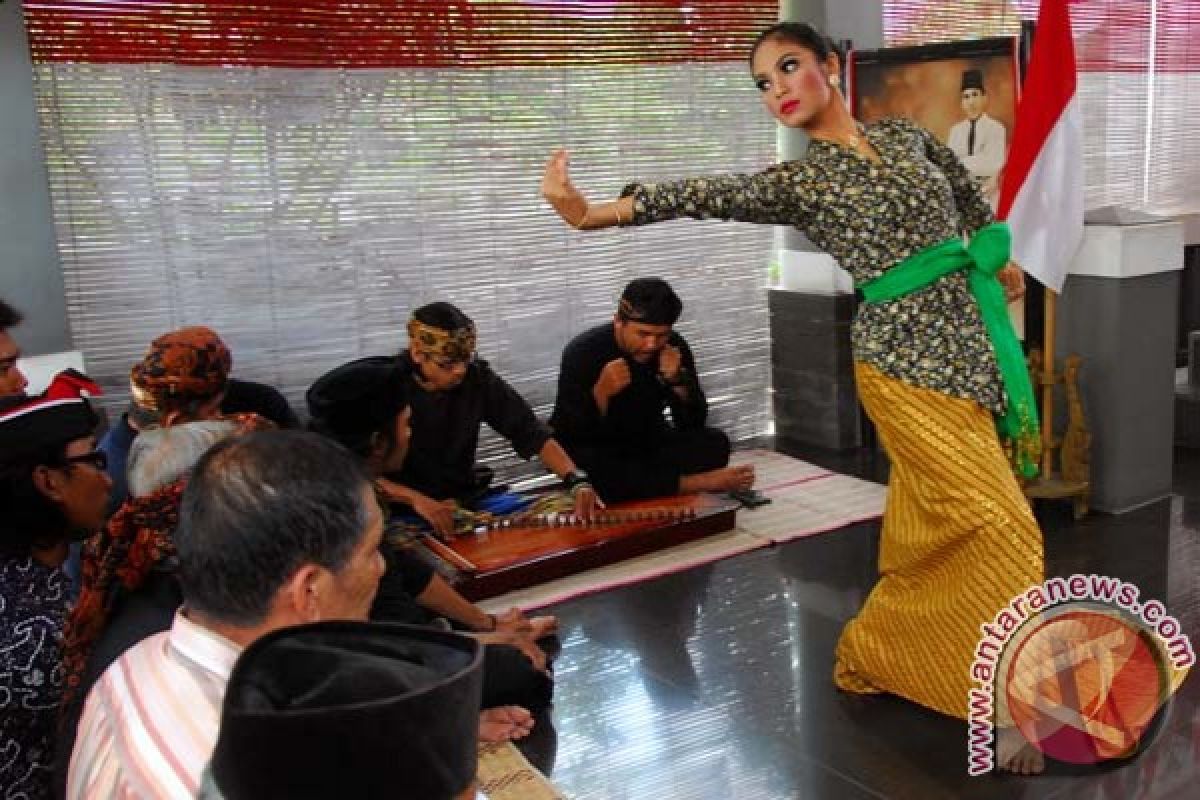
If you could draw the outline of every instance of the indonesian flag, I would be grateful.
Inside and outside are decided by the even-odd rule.
[[[1012,145],[1002,181],[997,217],[1008,222],[1012,230],[1012,258],[1028,273],[1055,292],[1061,292],[1067,268],[1082,239],[1084,204],[1081,115],[1076,87],[1076,67],[1067,0],[1042,0],[1030,63],[1017,112]]]

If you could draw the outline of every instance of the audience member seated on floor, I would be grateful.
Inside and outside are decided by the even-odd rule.
[[[415,549],[416,545],[385,540],[382,550],[387,566],[370,614],[372,620],[428,625],[437,617],[445,618],[464,630],[479,632],[479,638],[487,644],[484,692],[484,708],[516,704],[537,712],[550,705],[553,685],[545,669],[547,657],[535,641],[553,631],[557,621],[552,617],[528,618],[516,608],[500,616],[491,616],[460,595]],[[385,472],[399,470],[403,466],[410,437],[410,407],[404,377],[395,359],[388,357],[369,357],[345,364],[320,377],[306,394],[312,429],[335,440],[360,459],[368,474],[377,481]]]
[[[624,289],[613,321],[592,328],[576,336],[563,351],[558,390],[551,426],[571,457],[586,471],[600,495],[610,502],[702,491],[722,491],[751,488],[755,477],[751,467],[728,467],[730,442],[723,432],[706,426],[707,401],[699,382],[693,355],[687,341],[672,329],[682,311],[682,302],[667,282],[653,277],[634,280]],[[663,416],[669,409],[671,422]]]
[[[135,439],[129,453],[127,472],[132,495],[105,527],[104,552],[89,557],[79,601],[68,617],[65,632],[63,662],[66,683],[60,725],[60,744],[54,764],[56,796],[63,794],[78,722],[88,691],[110,665],[127,650],[150,635],[168,630],[183,599],[176,574],[177,566],[173,536],[178,520],[181,498],[187,474],[208,449],[220,441],[240,433],[239,425],[232,420],[206,420],[145,431]]]
[[[260,800],[269,796],[297,800],[420,798],[424,800],[473,800],[478,759],[474,732],[478,724],[482,660],[477,643],[456,634],[398,625],[351,623],[322,623],[291,628],[264,636],[248,648],[235,665],[226,691],[217,742],[198,797],[204,800]]]
[[[221,413],[227,416],[248,413],[256,414],[271,422],[279,429],[300,429],[302,425],[286,398],[278,389],[268,384],[243,379],[229,378],[221,405]]]
[[[398,357],[412,406],[412,440],[404,468],[380,484],[391,500],[407,505],[444,537],[455,533],[454,506],[500,513],[521,507],[519,497],[490,488],[491,471],[474,465],[481,423],[486,423],[510,442],[520,457],[527,459],[535,455],[574,493],[576,515],[590,516],[597,505],[597,494],[544,424],[540,422],[524,399],[476,354],[476,330],[473,321],[451,304],[439,302],[417,308],[408,324],[409,349]]]
[[[110,509],[112,514],[128,496],[126,481],[126,460],[131,445],[139,431],[200,420],[227,417],[247,422],[252,416],[278,425],[272,415],[283,418],[294,426],[295,418],[290,409],[281,415],[280,400],[286,408],[286,402],[276,390],[259,385],[234,389],[239,402],[236,411],[226,411],[224,404],[230,393],[232,360],[230,350],[216,333],[209,328],[197,326],[179,329],[156,338],[141,361],[132,368],[130,378],[132,399],[129,408],[105,435],[99,444],[109,458],[109,473],[115,484]],[[263,403],[242,402],[248,399],[265,398]]]
[[[217,737],[220,708],[228,678],[239,653],[261,636],[288,626],[326,620],[366,620],[384,565],[379,549],[383,533],[383,516],[368,475],[344,448],[318,435],[293,431],[266,431],[224,440],[208,451],[193,470],[184,493],[175,541],[183,603],[169,630],[141,641],[112,664],[88,694],[69,767],[67,797],[193,798]]]
[[[111,482],[104,470],[104,455],[95,450],[94,432],[99,419],[80,390],[100,391],[70,377],[56,380],[45,395],[35,398],[11,397],[0,400],[0,506],[4,514],[4,532],[0,539],[0,787],[4,796],[38,800],[51,796],[51,772],[63,678],[61,663],[62,634],[69,601],[68,578],[62,568],[70,543],[102,527]]]
[[[23,320],[23,316],[16,310],[0,299],[0,398],[24,395],[28,382],[16,363],[21,355],[20,348],[9,332],[13,328],[17,327]]]

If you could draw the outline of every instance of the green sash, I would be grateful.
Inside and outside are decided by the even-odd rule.
[[[916,253],[875,279],[859,287],[867,304],[890,301],[926,287],[945,275],[966,269],[969,289],[979,305],[983,321],[994,350],[1007,399],[1006,413],[997,419],[997,427],[1001,435],[1012,442],[1014,462],[1021,475],[1032,479],[1037,473],[1041,447],[1036,401],[1021,345],[1016,336],[1009,317],[1003,288],[995,274],[1009,262],[1011,235],[1008,224],[1001,222],[988,225],[976,232],[966,247],[960,239],[951,239]]]

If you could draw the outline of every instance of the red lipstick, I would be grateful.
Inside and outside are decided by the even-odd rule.
[[[797,108],[799,104],[799,101],[795,99],[791,99],[784,102],[780,107],[781,113],[785,115],[789,114]]]

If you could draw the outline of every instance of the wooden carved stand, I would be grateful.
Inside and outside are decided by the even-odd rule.
[[[1073,499],[1075,519],[1079,519],[1087,513],[1090,493],[1090,455],[1091,435],[1084,413],[1078,382],[1082,358],[1073,354],[1066,358],[1062,374],[1055,370],[1054,349],[1056,296],[1054,292],[1046,290],[1044,354],[1038,349],[1030,350],[1029,369],[1034,386],[1040,386],[1042,411],[1041,415],[1043,450],[1040,473],[1037,478],[1023,484],[1024,494],[1031,499]],[[1054,434],[1054,405],[1056,386],[1062,383],[1067,405],[1067,425],[1061,439]]]

